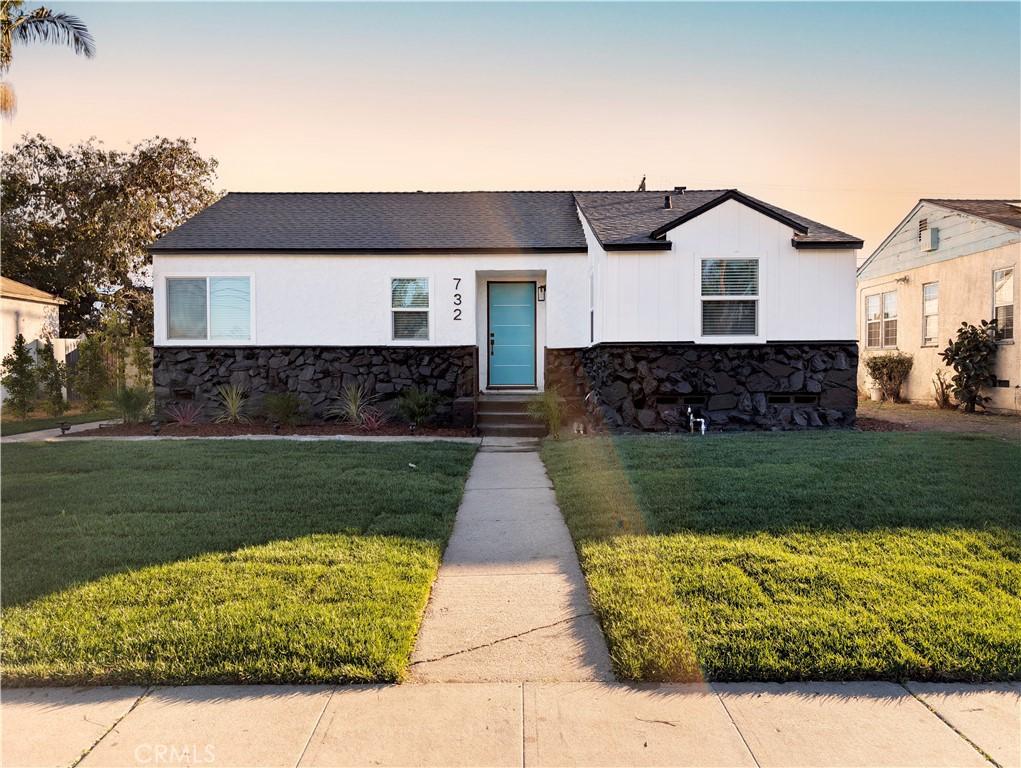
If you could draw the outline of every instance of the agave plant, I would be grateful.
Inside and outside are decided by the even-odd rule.
[[[345,386],[341,395],[334,403],[325,410],[325,415],[329,418],[336,418],[346,423],[361,427],[365,423],[367,411],[369,419],[379,418],[371,412],[374,411],[381,413],[373,404],[379,399],[378,395],[370,393],[368,389],[360,384],[350,384]]]
[[[232,384],[218,387],[217,396],[220,402],[218,414],[215,419],[215,423],[240,424],[246,424],[251,422],[246,412],[248,394],[246,389],[239,385]]]
[[[182,401],[172,403],[164,409],[164,413],[169,420],[182,427],[189,427],[193,426],[200,420],[202,413],[202,406],[194,401]]]

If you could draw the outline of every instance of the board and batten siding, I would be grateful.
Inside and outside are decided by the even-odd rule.
[[[255,346],[450,346],[479,344],[477,328],[484,327],[484,297],[480,295],[476,273],[517,273],[548,285],[539,342],[552,347],[580,347],[588,344],[588,261],[585,253],[509,254],[310,255],[297,253],[251,254],[153,254],[155,345],[199,346],[202,342],[167,339],[166,277],[246,275],[252,277],[253,315],[251,339],[245,344]],[[430,339],[418,342],[391,340],[390,288],[391,278],[412,278],[425,277],[430,279]],[[461,320],[455,320],[455,308],[461,309]],[[460,304],[455,307],[455,294],[461,294]],[[203,342],[212,347],[223,343]]]
[[[732,199],[667,232],[671,251],[605,251],[586,224],[584,228],[589,247],[595,297],[595,342],[642,342],[751,343],[771,341],[855,340],[855,275],[857,251],[842,249],[794,249],[792,229]],[[759,293],[758,334],[754,336],[701,336],[701,260],[705,258],[759,258]]]

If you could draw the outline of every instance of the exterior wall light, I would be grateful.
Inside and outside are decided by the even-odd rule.
[[[537,285],[537,301],[542,302],[546,301],[546,285]]]

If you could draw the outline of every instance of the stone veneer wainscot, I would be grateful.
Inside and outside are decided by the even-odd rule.
[[[751,345],[631,344],[605,343],[582,349],[546,349],[546,382],[571,399],[587,397],[588,414],[598,424],[613,430],[628,429],[659,431],[683,429],[687,423],[687,408],[708,416],[712,429],[794,429],[829,426],[848,427],[854,425],[857,399],[856,379],[858,356],[856,342],[783,342]],[[812,402],[796,403],[795,396]]]
[[[476,385],[475,346],[437,347],[381,347],[155,347],[154,352],[154,382],[157,405],[161,407],[174,400],[191,400],[213,406],[219,386],[233,384],[240,385],[249,392],[253,409],[257,409],[263,395],[272,392],[294,392],[305,402],[306,414],[314,419],[322,419],[325,410],[350,384],[363,385],[384,403],[395,398],[401,389],[414,388],[439,394],[443,400],[438,420],[471,424],[471,398]],[[463,413],[466,398],[469,413]],[[454,408],[459,397],[461,407]]]

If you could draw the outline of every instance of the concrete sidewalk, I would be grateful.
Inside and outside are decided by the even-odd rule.
[[[604,638],[590,606],[586,586],[568,530],[557,507],[552,486],[536,451],[537,443],[511,442],[484,444],[472,466],[450,540],[420,630],[411,665],[411,679],[416,682],[551,681],[613,680],[612,669]]]
[[[665,685],[526,683],[465,683],[388,686],[206,686],[171,688],[13,689],[2,691],[2,761],[7,768],[48,766],[154,766],[181,765],[234,766],[464,765],[487,766],[993,766],[1016,768],[1021,762],[1021,683],[992,685],[856,683]]]
[[[46,441],[57,439],[69,440],[75,433],[97,428],[104,424],[111,423],[115,419],[106,419],[106,420],[76,424],[71,424],[68,434],[63,436],[59,427],[50,429],[40,430],[13,435],[0,437],[0,444]]]

